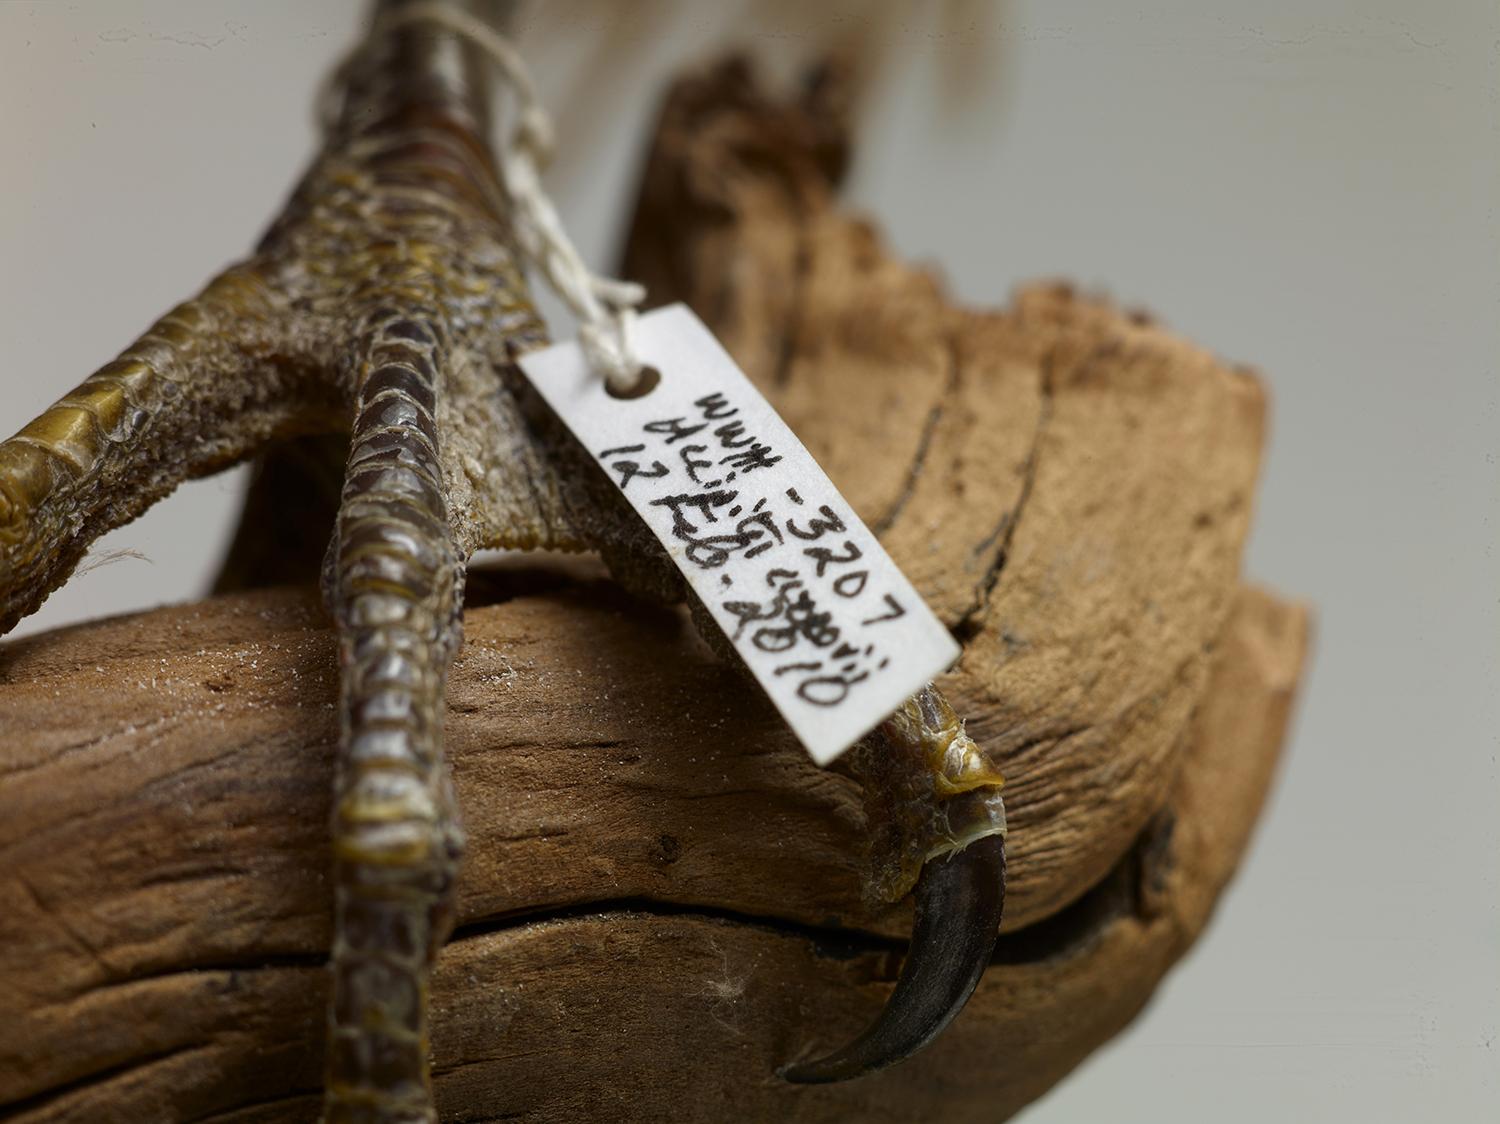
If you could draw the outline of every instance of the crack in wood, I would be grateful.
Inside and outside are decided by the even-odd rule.
[[[796,241],[791,279],[787,319],[772,375],[772,385],[780,389],[790,384],[791,370],[797,357],[805,306],[805,296],[812,265],[812,255],[809,235],[802,209],[793,204],[799,220],[792,225]]]
[[[608,925],[630,918],[680,919],[751,928],[785,939],[805,942],[817,958],[844,963],[861,957],[877,957],[864,976],[871,982],[891,984],[907,941],[835,925],[821,926],[701,904],[677,903],[645,897],[626,897],[473,921],[454,929],[449,946],[509,934],[521,934],[575,921]],[[999,937],[990,963],[1014,966],[1081,955],[1112,922],[1129,915],[1144,918],[1138,886],[1149,868],[1159,880],[1161,868],[1170,862],[1170,847],[1149,828],[1101,880],[1082,897],[1052,917]],[[211,1043],[195,1042],[112,1065],[0,1106],[6,1116],[39,1110],[69,1095],[107,1083],[190,1051],[206,1048]],[[188,966],[173,971],[111,981],[110,987],[161,981],[187,974],[325,969],[327,957],[321,953],[264,956]],[[192,1119],[207,1122],[266,1104],[292,1103],[313,1091],[296,1091]],[[436,1067],[434,1073],[446,1073],[490,1059],[474,1059],[460,1064]]]
[[[924,422],[917,446],[900,491],[888,510],[870,526],[877,537],[882,536],[895,524],[914,494],[925,466],[937,428],[945,415],[948,403],[957,396],[963,369],[958,360],[956,341],[950,332],[945,339],[944,349],[948,370],[943,389]]]
[[[6,1118],[17,1118],[29,1112],[43,1112],[67,1098],[160,1065],[182,1055],[206,1049],[208,1043],[194,1042],[154,1052],[141,1058],[128,1059],[111,1066],[85,1074],[64,1083],[19,1099],[0,1103],[0,1111]]]
[[[242,1103],[229,1108],[187,1118],[184,1124],[213,1124],[217,1122],[241,1120],[247,1112],[281,1105],[292,1106],[305,1102],[308,1111],[305,1118],[314,1119],[321,1107],[322,1095],[321,1088],[290,1091],[285,1094]]]
[[[1053,410],[1055,390],[1053,372],[1055,349],[1044,359],[1039,372],[1039,408],[1033,436],[1025,463],[1021,489],[1014,508],[1001,517],[995,528],[975,549],[975,557],[981,556],[998,538],[999,546],[984,573],[974,587],[973,601],[949,631],[962,644],[971,639],[980,631],[993,591],[1007,563],[1012,542],[1031,495],[1036,478],[1041,448]]]

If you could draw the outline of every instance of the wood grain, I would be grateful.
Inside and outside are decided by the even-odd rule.
[[[764,92],[745,63],[732,61],[681,82],[664,108],[626,261],[660,299],[684,299],[698,309],[773,402],[966,648],[961,667],[939,683],[980,740],[1007,760],[1012,827],[1008,926],[1024,925],[1058,910],[1099,880],[1151,817],[1180,764],[1181,731],[1204,690],[1210,651],[1233,604],[1264,434],[1265,393],[1258,380],[1151,322],[1057,284],[1028,287],[1002,312],[973,311],[952,304],[933,275],[892,258],[869,222],[838,210],[833,196],[844,127],[837,81],[813,85],[799,101],[777,101]]]
[[[1209,693],[1183,740],[1183,768],[1152,828],[1080,904],[1005,938],[977,997],[947,1037],[923,1057],[873,1080],[824,1090],[791,1089],[769,1078],[773,1066],[857,1027],[879,1005],[899,963],[901,917],[867,914],[860,896],[861,802],[853,780],[813,768],[781,731],[770,708],[731,681],[678,614],[633,601],[604,580],[525,570],[486,582],[503,601],[468,611],[469,642],[451,685],[450,744],[471,839],[458,931],[437,972],[435,1060],[443,1106],[456,1119],[575,1119],[632,1104],[631,1118],[719,1119],[726,1103],[765,1120],[796,1109],[799,1119],[915,1119],[940,1096],[946,1119],[992,1119],[1034,1097],[1132,1014],[1200,928],[1242,850],[1276,758],[1305,643],[1305,614],[1258,592],[1244,592],[1215,659]],[[26,1120],[205,1118],[269,1098],[275,1103],[233,1119],[307,1119],[315,1102],[329,917],[326,849],[333,724],[332,640],[311,594],[277,591],[222,599],[23,640],[5,649],[0,699],[15,731],[4,755],[0,828],[0,1099]]]
[[[1130,1019],[1198,934],[1242,855],[1274,769],[1307,645],[1308,612],[1241,583],[1239,571],[1265,422],[1261,384],[1151,322],[1054,284],[1027,289],[999,313],[957,308],[933,276],[892,259],[869,223],[837,209],[834,180],[848,150],[836,84],[777,102],[734,62],[679,83],[663,113],[627,258],[660,299],[688,299],[738,356],[966,646],[962,664],[941,684],[1009,776],[1012,897],[994,965],[953,1029],[918,1059],[860,1083],[800,1089],[776,1080],[775,1066],[844,1040],[875,1013],[895,979],[909,912],[866,900],[871,825],[855,779],[811,766],[763,700],[703,644],[683,611],[633,597],[591,559],[525,558],[471,579],[464,646],[449,687],[447,742],[469,835],[457,930],[434,981],[434,1068],[446,1120],[998,1120],[1036,1098]],[[328,826],[338,673],[333,636],[310,589],[281,589],[228,596],[14,641],[0,659],[0,1113],[19,1120],[307,1120],[317,1114],[330,916]]]

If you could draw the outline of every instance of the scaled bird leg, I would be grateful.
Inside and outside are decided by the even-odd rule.
[[[991,957],[1001,921],[1005,894],[1005,814],[1000,792],[1004,780],[964,730],[961,720],[936,688],[928,686],[903,705],[860,750],[856,763],[865,781],[871,822],[877,827],[876,895],[891,901],[903,896],[915,875],[915,917],[912,940],[893,993],[873,1024],[850,1044],[817,1060],[785,1066],[781,1076],[794,1083],[826,1083],[864,1076],[904,1060],[934,1040],[967,1003]]]
[[[435,1121],[428,1075],[426,989],[430,966],[450,923],[461,834],[441,751],[444,678],[458,644],[463,560],[482,541],[579,546],[545,447],[528,429],[508,387],[514,354],[543,341],[513,249],[505,202],[485,137],[490,129],[485,61],[451,32],[422,24],[376,32],[348,69],[342,106],[318,159],[247,265],[230,271],[200,297],[167,316],[131,350],[0,449],[0,611],[7,628],[61,582],[93,537],[137,514],[187,476],[220,468],[280,436],[354,428],[336,535],[325,566],[325,589],[341,635],[343,727],[333,828],[338,881],[326,1108],[330,1120]],[[402,8],[404,0],[381,0],[376,16]]]
[[[455,799],[442,757],[441,730],[446,674],[459,645],[462,574],[442,490],[434,407],[440,373],[448,360],[442,330],[432,319],[405,316],[394,310],[380,314],[359,349],[358,409],[336,539],[331,595],[339,628],[342,677],[342,736],[333,824],[337,867],[333,997],[327,1067],[327,1120],[434,1120],[427,1066],[427,1003],[429,970],[451,924],[453,893],[462,846]]]
[[[287,300],[271,287],[258,261],[225,270],[199,294],[166,314],[127,349],[0,446],[0,635],[9,630],[68,578],[94,538],[133,519],[188,478],[214,473],[248,454],[271,437],[328,430],[339,424],[332,394],[315,377],[314,356],[279,331]]]
[[[351,167],[332,165],[306,187],[313,213],[324,207],[360,228],[350,299],[364,327],[353,354],[355,418],[340,515],[324,578],[341,637],[342,730],[334,821],[337,902],[325,1102],[327,1121],[435,1122],[428,1062],[428,987],[432,963],[449,931],[463,837],[441,746],[445,682],[461,639],[463,566],[476,533],[469,513],[450,502],[468,493],[465,449],[503,440],[503,432],[474,432],[463,401],[501,397],[495,366],[540,335],[509,245],[483,131],[486,127],[484,74],[457,38],[438,29],[407,27],[390,33],[353,66],[343,124]]]

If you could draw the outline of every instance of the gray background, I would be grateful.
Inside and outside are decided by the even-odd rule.
[[[1156,311],[1180,332],[1264,371],[1274,391],[1274,429],[1247,566],[1250,576],[1317,603],[1318,645],[1281,779],[1249,860],[1203,943],[1169,979],[1143,1019],[1028,1113],[1028,1121],[1490,1121],[1500,1087],[1500,778],[1497,766],[1497,299],[1500,295],[1500,8],[1492,2],[1373,0],[868,4],[659,2],[552,5],[520,29],[565,140],[550,183],[587,256],[610,262],[654,98],[666,73],[735,36],[785,63],[838,39],[864,38],[882,63],[865,105],[851,199],[877,216],[904,255],[938,264],[964,300],[995,305],[1023,278],[1064,274]],[[0,430],[9,433],[126,343],[157,314],[251,244],[311,152],[316,81],[351,38],[362,9],[340,3],[73,3],[2,0],[0,37]],[[198,595],[222,547],[242,478],[233,474],[191,486],[100,545],[144,553],[83,574],[22,631]]]

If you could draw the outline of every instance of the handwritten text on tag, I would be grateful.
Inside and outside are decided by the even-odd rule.
[[[639,399],[614,399],[572,342],[523,356],[521,366],[540,394],[601,465],[658,538],[777,708],[817,762],[825,763],[840,754],[958,657],[958,646],[786,425],[694,314],[681,304],[642,316],[631,337],[638,356],[661,373],[660,385]]]

